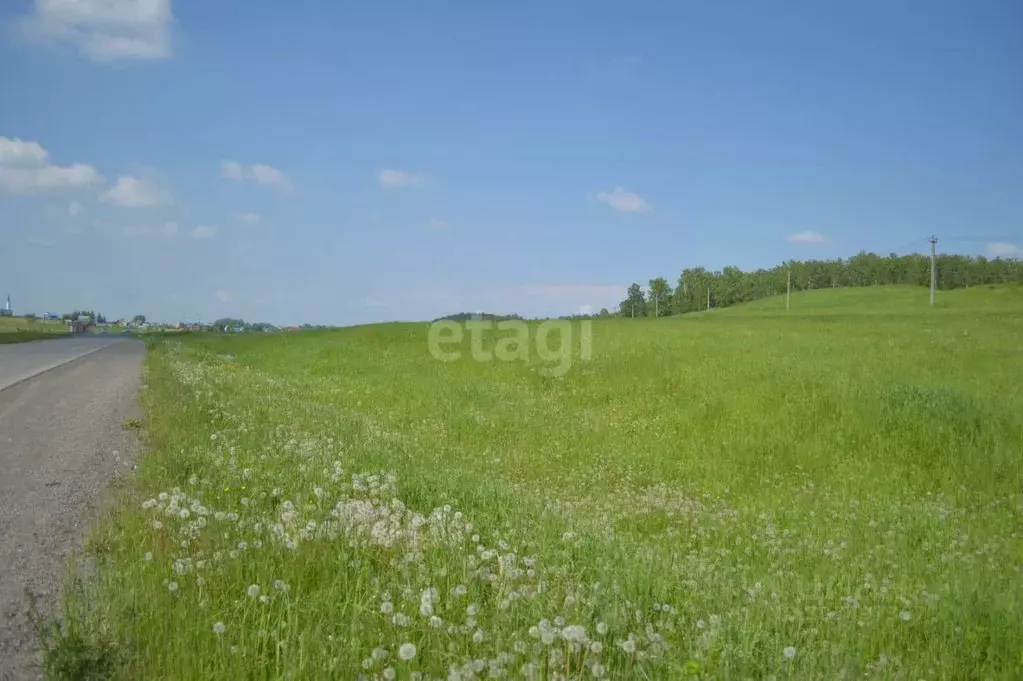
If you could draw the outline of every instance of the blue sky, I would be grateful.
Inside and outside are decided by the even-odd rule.
[[[0,294],[10,293],[18,311],[62,311],[77,306],[168,321],[226,316],[283,323],[349,324],[394,319],[427,319],[463,309],[555,315],[616,304],[628,283],[665,275],[673,283],[684,266],[766,268],[786,259],[924,250],[927,235],[976,237],[947,250],[980,254],[1023,255],[1023,4],[1013,0],[965,2],[383,2],[188,0],[19,0],[0,4]]]

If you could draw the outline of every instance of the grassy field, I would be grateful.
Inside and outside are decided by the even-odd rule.
[[[55,334],[67,334],[67,328],[61,321],[45,321],[37,319],[30,319],[23,317],[0,317],[0,344],[30,341],[48,338]]]
[[[577,361],[562,378],[544,376],[542,360],[477,362],[468,356],[446,364],[430,355],[425,324],[385,324],[314,333],[221,337],[202,334],[152,341],[145,394],[147,447],[135,481],[89,539],[96,570],[67,595],[68,629],[49,658],[53,669],[92,665],[123,679],[466,679],[474,678],[1019,679],[1023,670],[1023,287],[941,292],[939,310],[926,307],[927,290],[894,288],[812,292],[793,295],[793,312],[783,314],[784,298],[674,319],[593,321],[591,360]]]

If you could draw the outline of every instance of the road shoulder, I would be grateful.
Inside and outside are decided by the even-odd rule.
[[[36,376],[0,392],[0,465],[5,473],[0,481],[0,564],[7,567],[0,575],[0,604],[4,621],[0,633],[0,680],[42,678],[32,666],[36,659],[34,636],[28,620],[26,590],[37,598],[43,613],[54,613],[67,561],[80,547],[110,481],[130,471],[140,449],[136,431],[123,429],[122,424],[141,415],[138,398],[145,347],[140,341],[119,342]]]

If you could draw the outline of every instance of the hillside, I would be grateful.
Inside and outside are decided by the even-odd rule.
[[[937,292],[934,309],[929,304],[929,292],[927,288],[909,285],[893,285],[869,287],[848,287],[792,292],[789,309],[786,313],[786,296],[778,295],[725,308],[688,314],[683,316],[773,316],[785,313],[793,316],[816,315],[885,315],[900,314],[909,315],[941,313],[942,311],[1023,313],[1023,285],[1015,284],[977,286],[969,288]]]

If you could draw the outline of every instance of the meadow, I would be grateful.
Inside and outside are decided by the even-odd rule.
[[[20,317],[0,317],[0,344],[31,341],[49,338],[56,334],[67,334],[67,328],[62,322]]]
[[[888,287],[798,293],[786,314],[784,297],[668,319],[592,321],[592,357],[557,378],[545,374],[542,360],[478,362],[469,357],[442,363],[429,353],[426,324],[386,324],[293,334],[151,338],[144,395],[146,448],[138,472],[88,539],[91,573],[68,587],[65,628],[48,656],[51,676],[93,669],[98,677],[129,679],[854,679],[1019,679],[1023,670],[1023,286],[943,292],[932,310],[924,288]]]

